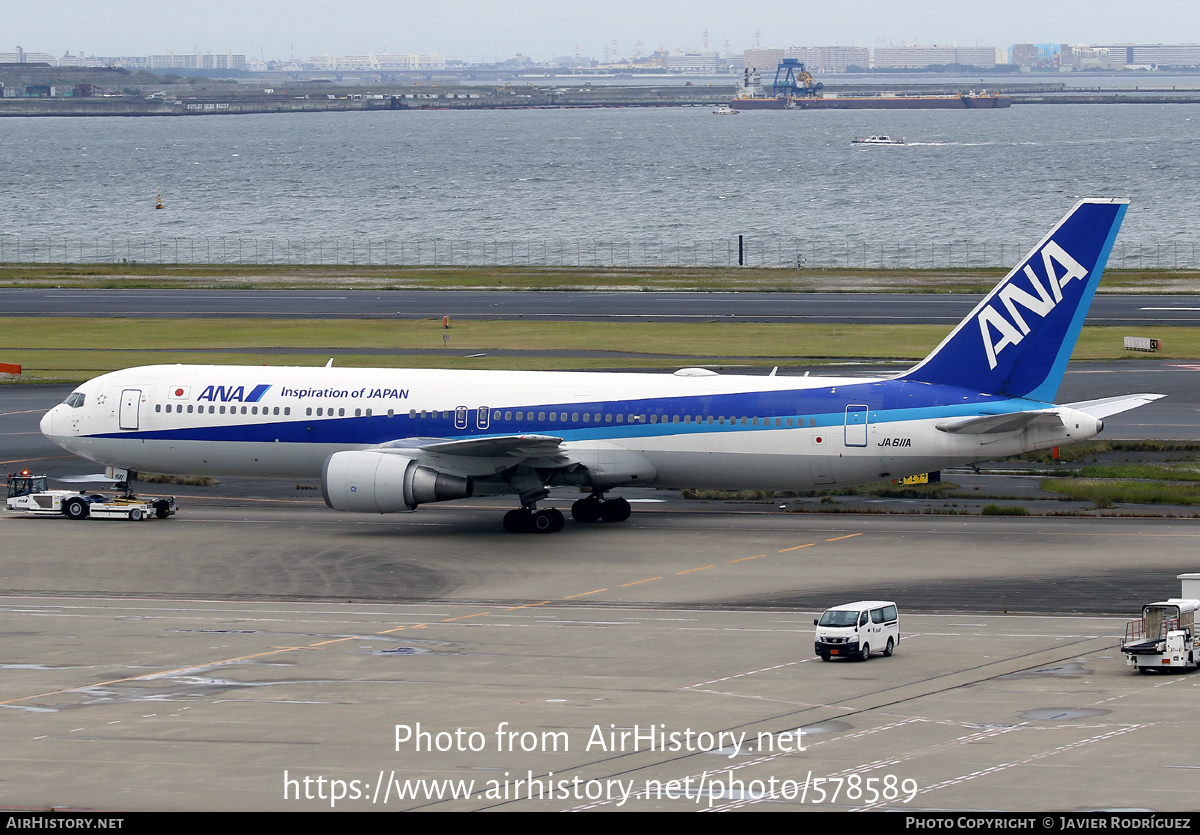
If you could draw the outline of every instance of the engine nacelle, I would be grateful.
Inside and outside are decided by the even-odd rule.
[[[470,478],[447,474],[420,464],[414,459],[402,455],[362,450],[337,452],[326,460],[322,474],[322,492],[328,506],[339,511],[374,513],[413,511],[419,504],[472,497],[474,484]]]

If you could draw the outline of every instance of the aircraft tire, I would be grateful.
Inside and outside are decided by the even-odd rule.
[[[620,522],[625,521],[631,516],[631,508],[627,500],[623,498],[619,498],[606,501],[600,505],[600,515],[604,522]]]
[[[506,513],[503,520],[505,530],[510,533],[525,533],[532,530],[532,515],[527,508],[519,508]]]
[[[76,497],[67,500],[62,507],[62,512],[68,519],[77,520],[85,519],[89,514],[89,508],[88,503],[81,498]]]
[[[563,514],[557,509],[551,508],[534,513],[531,518],[531,528],[534,533],[554,533],[560,531],[564,525],[565,521]]]
[[[584,523],[593,523],[599,521],[601,517],[601,502],[592,496],[574,502],[571,509],[572,518],[577,522]]]

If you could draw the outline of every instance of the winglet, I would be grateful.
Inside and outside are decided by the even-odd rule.
[[[929,356],[900,379],[954,386],[979,392],[1053,402],[1128,205],[1124,199],[1089,199],[1079,202],[1029,254],[980,303]]]

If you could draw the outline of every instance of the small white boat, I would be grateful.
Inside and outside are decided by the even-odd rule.
[[[888,135],[872,135],[866,138],[856,137],[852,140],[852,144],[871,145],[902,145],[906,144],[906,139],[902,137],[900,138],[895,138]]]
[[[720,104],[713,109],[713,114],[720,115],[739,115],[739,111],[733,108],[728,104]]]

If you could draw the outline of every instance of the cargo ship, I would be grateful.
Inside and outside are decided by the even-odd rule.
[[[736,96],[729,104],[734,110],[833,109],[985,109],[1010,107],[1013,97],[985,91],[938,94],[893,92],[843,94],[823,92],[823,84],[815,81],[800,62],[793,59],[785,59],[778,67],[771,93],[766,94],[758,70],[745,70]]]

